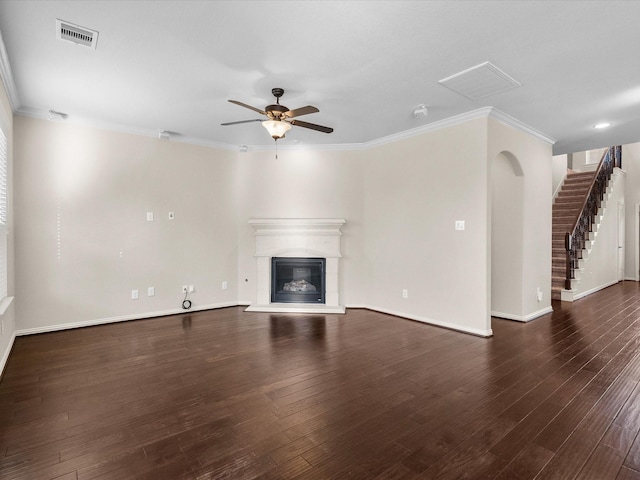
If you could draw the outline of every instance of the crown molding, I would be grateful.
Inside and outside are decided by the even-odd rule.
[[[556,140],[531,127],[511,116],[497,109],[490,107],[491,109],[489,116],[506,125],[521,131],[551,145],[555,144]]]
[[[281,151],[342,151],[365,150],[378,147],[461,124],[480,118],[492,118],[504,124],[538,139],[553,146],[555,140],[509,115],[493,107],[484,107],[471,111],[456,115],[424,125],[366,142],[358,143],[310,145],[306,144],[279,144],[277,148]],[[158,137],[158,130],[146,129],[70,116],[64,120],[54,120],[82,126],[88,126],[111,131],[156,138]],[[238,145],[218,142],[175,134],[170,137],[171,141],[238,152],[257,151],[270,151],[274,149],[274,145]],[[32,109],[22,108],[15,112],[18,115],[45,120],[49,120],[48,112]]]
[[[400,132],[362,143],[315,145],[279,145],[278,149],[283,151],[288,150],[363,150],[377,147],[418,136],[426,133],[461,124],[474,119],[481,118],[489,116],[492,107],[486,107],[450,117],[411,129]],[[250,151],[260,151],[271,150],[273,147],[261,145],[249,146]]]
[[[369,141],[361,143],[320,145],[278,145],[278,149],[283,150],[364,150],[381,146],[461,124],[480,118],[492,118],[506,125],[523,132],[551,145],[555,143],[554,139],[499,110],[494,107],[484,107],[471,111],[456,115],[421,126]],[[247,147],[251,151],[265,151],[273,149],[273,146],[257,145]]]
[[[20,104],[15,85],[10,64],[4,43],[0,31],[0,77],[5,87],[11,108],[13,112],[16,112]]]
[[[26,108],[20,108],[15,113],[16,115],[43,120],[61,122],[83,127],[90,127],[115,132],[154,138],[158,138],[159,131],[154,129],[149,129],[134,127],[127,125],[101,121],[78,117],[70,115],[65,119],[58,119],[50,120],[48,113],[41,110]],[[239,147],[235,145],[207,140],[176,134],[172,134],[169,140],[162,141],[170,141],[233,151],[237,151]]]

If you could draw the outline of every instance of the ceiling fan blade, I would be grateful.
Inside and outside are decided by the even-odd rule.
[[[239,124],[249,123],[256,122],[261,122],[264,120],[260,119],[254,119],[250,120],[239,121],[223,123],[220,125],[225,126]]]
[[[231,103],[247,108],[263,115],[266,115],[266,112],[257,108],[235,100],[227,100]]]
[[[311,129],[325,133],[331,133],[333,132],[333,128],[328,127],[315,124],[297,120],[293,120],[289,122],[293,125]]]
[[[285,112],[285,116],[289,118],[293,118],[299,116],[314,113],[318,113],[319,111],[316,107],[312,106],[308,106],[302,107],[292,110]]]

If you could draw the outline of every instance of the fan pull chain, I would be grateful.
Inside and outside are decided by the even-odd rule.
[[[275,145],[276,149],[275,158],[277,161],[278,157],[278,153],[277,140],[275,140]]]

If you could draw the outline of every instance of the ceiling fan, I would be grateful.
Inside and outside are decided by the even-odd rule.
[[[269,120],[255,119],[223,123],[221,125],[225,126],[260,121],[275,141],[284,137],[287,131],[291,129],[292,125],[310,129],[326,133],[333,133],[333,128],[293,119],[293,118],[308,114],[320,112],[317,108],[310,105],[292,110],[283,105],[279,105],[279,100],[285,92],[282,88],[273,88],[272,93],[276,98],[276,104],[267,105],[263,110],[235,100],[227,100],[230,102],[249,109],[268,117]]]

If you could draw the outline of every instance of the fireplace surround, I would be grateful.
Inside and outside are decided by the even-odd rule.
[[[255,299],[246,311],[317,313],[345,313],[345,308],[340,304],[339,291],[341,248],[341,227],[346,223],[345,219],[307,218],[303,219],[263,218],[249,219],[249,224],[254,228],[256,267],[256,286]],[[273,286],[271,273],[273,258],[294,259],[324,259],[324,303],[317,301],[311,302],[292,299],[284,301],[278,296],[272,297]]]

